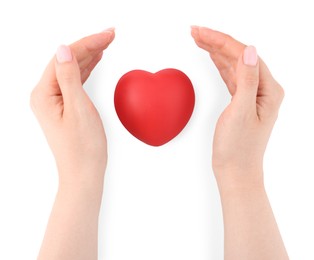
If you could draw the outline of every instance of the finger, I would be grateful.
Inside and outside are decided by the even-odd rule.
[[[91,62],[89,64],[84,70],[81,70],[81,80],[82,84],[84,84],[90,75],[91,73],[98,63],[102,58],[103,54],[103,52],[101,52],[96,56],[95,56]]]
[[[256,113],[256,102],[257,94],[259,83],[259,65],[257,53],[255,47],[249,46],[245,48],[243,53],[240,57],[238,62],[237,73],[237,79],[236,77],[237,87],[236,92],[232,101],[233,105],[237,106],[237,110],[241,112],[248,113],[252,111]]]
[[[72,104],[78,100],[82,98],[83,90],[81,81],[81,77],[78,63],[69,46],[61,45],[57,50],[55,62],[56,76],[63,97],[64,107],[65,109]]]
[[[231,58],[227,56],[220,55],[219,53],[214,53],[216,54],[210,54],[210,56],[218,70],[221,76],[227,87],[229,92],[232,96],[235,94],[236,90],[236,69],[238,61],[235,59]]]
[[[280,84],[275,80],[265,63],[262,59],[259,59],[260,66],[259,72],[259,76],[260,80],[257,95],[257,111],[261,119],[265,117],[272,117],[276,118],[279,109],[281,104],[284,97],[284,91]]]
[[[267,82],[268,83],[277,83],[269,69],[263,60],[260,57],[260,79],[261,83]]]
[[[245,45],[237,41],[228,35],[220,32],[209,29],[204,27],[192,26],[191,34],[194,39],[196,44],[201,48],[209,52],[210,56],[218,70],[222,78],[226,84],[231,95],[233,96],[235,92],[236,88],[236,69],[239,57],[242,53],[245,47]]]
[[[241,55],[245,46],[244,44],[236,40],[230,36],[221,32],[217,31],[204,27],[192,26],[192,30],[191,32],[192,36],[197,44],[199,44],[201,48],[211,53],[211,54],[217,52],[221,55],[232,57],[236,59]]]
[[[279,85],[274,78],[268,68],[264,61],[260,58],[259,60],[260,80],[260,85],[258,91],[258,96],[263,97],[272,95],[273,89],[273,88],[275,85]]]
[[[114,29],[108,29],[106,31],[86,37],[70,45],[72,52],[78,62],[80,70],[84,71],[99,53],[106,49],[113,40],[115,35],[114,33]],[[55,59],[53,58],[50,62],[46,68],[38,85],[44,87],[50,96],[51,95],[58,94],[58,90],[55,67]]]
[[[82,69],[86,68],[89,64],[99,53],[104,51],[109,45],[113,40],[115,36],[114,32],[114,28],[110,28],[104,32],[86,37],[70,45],[71,49],[73,52],[78,61],[80,68]]]
[[[89,54],[90,52],[97,51],[97,52],[102,51],[108,47],[108,46],[113,40],[115,36],[115,28],[109,28],[97,34],[94,34],[83,38],[75,42],[70,45],[71,49],[75,54],[78,60],[78,62],[83,58]]]

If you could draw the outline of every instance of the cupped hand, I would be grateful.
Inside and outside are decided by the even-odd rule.
[[[232,98],[231,102],[223,112],[217,122],[214,139],[212,160],[214,173],[218,182],[245,183],[258,183],[263,181],[263,157],[272,129],[277,118],[280,105],[284,96],[284,93],[282,88],[273,77],[262,59],[257,56],[256,49],[252,46],[246,46],[228,35],[207,28],[194,26],[192,29],[192,35],[197,45],[203,49],[209,52],[210,56],[227,86]]]
[[[56,54],[52,59],[45,70],[39,82],[32,92],[30,101],[32,109],[38,120],[42,128],[53,153],[58,167],[60,184],[72,185],[75,183],[87,183],[98,180],[103,177],[105,171],[107,160],[107,143],[104,128],[101,119],[97,110],[84,90],[82,86],[87,79],[94,68],[101,59],[103,52],[114,39],[114,29],[109,29],[104,32],[86,37],[68,46],[63,45],[59,47]]]

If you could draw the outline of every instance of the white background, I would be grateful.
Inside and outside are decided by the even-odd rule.
[[[79,0],[29,1],[12,1],[1,1],[0,6],[0,73],[1,77],[0,112],[0,259],[35,259],[42,239],[57,187],[57,176],[54,160],[43,135],[29,107],[29,94],[60,43],[68,44],[82,37],[102,30],[112,26],[116,26],[116,39],[105,53],[103,59],[85,86],[103,119],[108,139],[109,159],[100,219],[99,259],[114,260],[134,259],[139,260],[156,259],[171,260],[175,259],[188,260],[223,259],[223,230],[221,209],[218,192],[211,168],[211,156],[212,138],[217,118],[230,99],[225,87],[207,53],[197,48],[190,36],[190,24],[202,25],[225,32],[244,43],[255,45],[275,77],[284,87],[286,95],[278,121],[272,135],[265,158],[265,179],[267,191],[286,246],[291,259],[314,259],[313,245],[314,223],[313,199],[314,195],[314,149],[313,98],[314,92],[313,77],[314,43],[313,30],[314,18],[311,0],[288,1],[216,0],[160,0],[156,1],[132,0],[83,1]],[[169,143],[159,148],[151,147],[140,142],[125,130],[116,116],[113,103],[113,96],[116,83],[123,74],[132,69],[142,69],[154,72],[170,66],[184,71],[193,82],[196,94],[196,106],[189,124],[179,136]]]

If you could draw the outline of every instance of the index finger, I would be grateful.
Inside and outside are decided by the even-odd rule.
[[[224,55],[229,57],[233,57],[237,60],[245,48],[244,44],[236,40],[230,36],[221,32],[217,31],[204,27],[192,26],[192,35],[197,44],[201,45],[200,47],[212,54],[218,51],[220,55]]]
[[[70,47],[78,62],[81,71],[85,70],[89,63],[93,61],[95,57],[97,57],[102,51],[106,49],[113,40],[115,35],[114,34],[114,29],[109,29],[101,33],[95,34],[85,37],[78,41],[77,41],[70,45]],[[47,87],[51,88],[46,90],[51,93],[53,95],[56,91],[60,91],[56,89],[57,85],[57,81],[55,71],[54,56],[46,68],[44,72],[38,85]]]

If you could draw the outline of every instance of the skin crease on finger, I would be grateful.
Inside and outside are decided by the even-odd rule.
[[[220,194],[224,223],[224,250],[225,260],[282,260],[288,257],[264,187],[263,156],[283,98],[283,91],[280,85],[275,81],[264,62],[258,56],[254,46],[246,46],[226,34],[203,27],[194,26],[191,33],[197,45],[209,52],[233,99],[223,112],[217,122],[213,144],[212,165]],[[103,191],[103,184],[107,162],[107,141],[102,121],[96,108],[83,88],[83,84],[102,57],[102,53],[114,39],[114,29],[110,28],[104,32],[86,37],[68,46],[60,46],[55,56],[48,65],[41,79],[31,94],[31,105],[55,157],[59,175],[59,186],[38,258],[47,260],[58,259],[86,259],[97,260],[98,247],[98,221]]]

